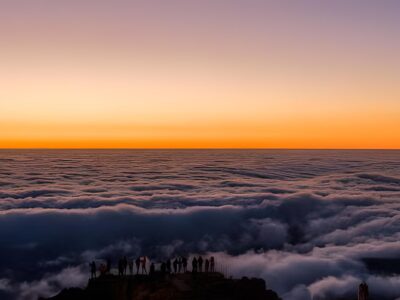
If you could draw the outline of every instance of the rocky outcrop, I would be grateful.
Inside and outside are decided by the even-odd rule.
[[[185,273],[187,274],[166,275],[156,274],[152,276],[127,276],[121,277],[110,275],[101,277],[93,280],[89,280],[88,286],[84,289],[74,288],[62,290],[58,295],[47,299],[56,300],[143,300],[217,300],[281,300],[274,291],[266,289],[265,280],[253,278],[231,279],[225,278],[222,274],[216,273],[207,274],[203,273],[193,274]]]

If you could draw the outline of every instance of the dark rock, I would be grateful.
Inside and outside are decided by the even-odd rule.
[[[158,300],[232,300],[281,300],[274,291],[266,289],[265,281],[257,278],[227,279],[222,274],[216,273],[204,274],[206,273],[190,274],[164,275],[157,273],[153,276],[142,276],[144,275],[119,277],[111,275],[101,277],[94,280],[89,280],[88,286],[84,289],[75,288],[65,289],[57,295],[46,300]]]

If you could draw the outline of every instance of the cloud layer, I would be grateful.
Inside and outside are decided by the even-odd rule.
[[[372,293],[383,299],[395,299],[400,296],[400,277],[395,274],[372,273],[364,262],[366,258],[396,258],[400,252],[400,151],[171,151],[167,150],[153,151],[41,151],[0,151],[0,254],[4,259],[0,260],[0,297],[5,298],[35,299],[39,295],[50,295],[65,286],[85,285],[87,278],[87,260],[121,256],[145,254],[156,260],[175,254],[214,253],[222,270],[233,276],[259,276],[265,278],[268,286],[276,290],[286,299],[331,299],[354,295],[359,280],[367,280]]]

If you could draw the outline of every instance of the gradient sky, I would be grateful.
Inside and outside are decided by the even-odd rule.
[[[66,0],[3,0],[0,6],[0,147],[164,147],[359,148],[400,148],[400,1],[393,0],[279,1],[257,0],[144,1]]]

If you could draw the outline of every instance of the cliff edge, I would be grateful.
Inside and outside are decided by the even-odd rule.
[[[218,273],[207,274],[201,273],[196,274],[186,273],[184,274],[165,275],[157,274],[150,276],[137,275],[120,277],[113,275],[107,275],[94,279],[89,280],[87,287],[85,289],[75,288],[65,289],[55,296],[47,299],[48,300],[138,300],[213,300],[281,300],[274,291],[266,289],[265,280],[253,278],[231,279],[225,278],[222,274]],[[42,300],[46,298],[39,298]]]

